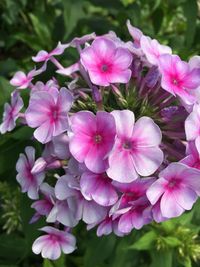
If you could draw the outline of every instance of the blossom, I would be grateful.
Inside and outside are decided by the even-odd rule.
[[[186,119],[185,122],[185,127],[186,139],[189,141],[198,140],[196,141],[200,142],[200,104],[195,104],[193,108],[193,110]]]
[[[65,88],[61,88],[56,99],[48,92],[43,91],[37,92],[31,95],[28,109],[26,111],[25,116],[28,126],[34,128],[38,127],[34,133],[35,138],[42,143],[46,143],[50,141],[54,136],[58,136],[69,128],[68,118],[67,114],[71,107],[73,102],[73,98],[70,92]]]
[[[200,143],[196,141],[197,142],[191,141],[189,142],[188,143],[186,149],[186,157],[181,160],[182,163],[186,164],[186,165],[200,170]]]
[[[147,59],[152,65],[158,65],[159,59],[161,55],[166,54],[172,54],[172,51],[170,47],[163,45],[159,44],[159,42],[158,41],[154,39],[152,40],[150,37],[146,36],[142,35],[144,36],[141,36],[140,43],[141,48]]]
[[[131,71],[129,67],[132,61],[132,57],[130,52],[126,48],[116,47],[115,42],[107,38],[100,37],[95,39],[91,45],[91,46],[85,48],[81,53],[81,62],[87,71],[91,80],[94,84],[104,86],[108,86],[112,83],[127,83],[130,79],[131,75]]]
[[[34,77],[40,74],[46,70],[46,64],[44,64],[41,68],[37,70],[35,69],[31,70],[28,74],[23,73],[25,72],[20,71],[16,72],[12,79],[10,80],[10,84],[17,87],[17,89],[25,89],[29,87]]]
[[[190,90],[195,89],[200,85],[200,69],[196,68],[191,70],[189,64],[183,61],[176,55],[170,55],[164,54],[166,55],[161,55],[159,59],[159,69],[160,71],[162,76],[161,81],[161,85],[165,90],[169,92],[175,96],[179,96],[186,104],[190,104],[195,102],[195,98],[191,93],[190,95]]]
[[[57,81],[54,79],[49,80],[45,85],[44,83],[40,81],[36,82],[36,84],[32,87],[31,91],[31,95],[32,94],[39,91],[46,91],[50,93],[50,94],[56,98],[58,94],[58,91],[59,87]]]
[[[25,154],[20,154],[20,156],[18,160],[16,165],[16,169],[18,173],[16,178],[19,183],[21,186],[22,192],[27,192],[29,197],[32,199],[37,199],[38,197],[38,192],[39,188],[43,181],[45,176],[44,172],[34,173],[33,175],[32,170],[33,169],[35,162],[35,149],[32,147],[26,147],[25,150]]]
[[[48,216],[54,205],[55,195],[53,186],[52,188],[48,183],[44,183],[40,185],[40,193],[42,193],[43,197],[43,199],[38,200],[34,202],[30,207],[36,210],[36,212],[33,216],[30,221],[30,223],[34,223],[35,222],[42,216]]]
[[[69,144],[70,151],[74,158],[81,163],[85,163],[86,167],[91,171],[97,173],[104,172],[107,167],[107,157],[112,148],[114,143],[115,133],[115,123],[114,119],[112,115],[106,112],[102,111],[97,112],[96,117],[92,112],[86,111],[81,111],[71,116],[71,127],[73,134]]]
[[[128,21],[127,19],[127,26],[128,30],[134,41],[134,44],[135,48],[140,48],[141,46],[140,44],[141,38],[143,35],[142,31],[141,30],[137,28],[132,26],[129,19]]]
[[[82,193],[87,200],[93,200],[100,205],[105,206],[110,206],[114,204],[115,204],[118,199],[118,195],[113,185],[111,184],[112,180],[108,178],[106,174],[102,173],[103,174],[95,174],[91,172],[87,171],[82,174],[80,181],[80,188]]]
[[[144,176],[148,176],[154,173],[159,167],[163,160],[163,153],[159,147],[161,140],[162,136],[159,127],[155,124],[151,118],[147,117],[142,117],[135,123],[134,113],[128,110],[117,111],[117,110],[110,113],[115,117],[117,137],[113,148],[109,156],[109,167],[106,171],[109,177],[116,181],[123,183],[129,183],[138,178],[139,175]]]
[[[5,103],[4,107],[3,120],[3,121],[0,126],[0,133],[3,134],[7,132],[11,131],[15,128],[16,124],[16,121],[19,116],[19,113],[23,106],[23,101],[20,95],[17,91],[14,91],[11,95],[11,104]]]
[[[62,251],[66,254],[72,253],[76,248],[76,240],[74,236],[70,233],[66,231],[62,231],[58,229],[51,227],[46,226],[46,227],[41,228],[40,230],[45,232],[48,234],[41,236],[35,240],[32,246],[32,249],[35,254],[41,254],[43,258],[47,258],[51,260],[55,260],[59,258],[61,254],[61,250]]]
[[[36,62],[41,62],[48,61],[51,57],[63,54],[64,50],[69,47],[69,44],[61,44],[61,42],[58,42],[58,43],[57,47],[50,52],[48,52],[44,50],[39,51],[36,56],[32,57],[33,61]]]
[[[160,204],[160,210],[163,217],[169,218],[176,217],[182,214],[186,210],[190,210],[197,199],[200,186],[199,180],[200,178],[200,171],[196,169],[187,166],[181,163],[172,163],[168,165],[169,166],[159,173],[159,179],[154,182],[147,191],[147,196],[152,205],[155,205],[159,200]]]

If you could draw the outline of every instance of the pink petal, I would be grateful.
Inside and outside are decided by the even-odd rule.
[[[32,249],[35,254],[40,254],[44,246],[46,246],[48,244],[49,236],[47,235],[43,235],[45,236],[41,236],[35,240],[32,246]]]
[[[42,62],[48,60],[50,56],[49,57],[49,53],[43,50],[39,51],[35,57],[32,57],[32,60],[35,62]]]
[[[160,144],[161,143],[162,135],[161,131],[157,124],[155,124],[153,120],[151,118],[147,117],[141,117],[135,124],[133,131],[132,139],[136,144],[137,148],[142,147],[147,147],[156,146]]]
[[[60,243],[61,248],[65,254],[68,254],[73,252],[76,248],[76,240],[74,236],[72,234],[68,233],[67,233],[65,238],[63,239],[65,240]]]
[[[34,131],[34,137],[40,142],[44,144],[50,141],[51,141],[53,134],[54,129],[54,125],[51,124],[50,121],[47,121],[45,122]]]
[[[84,201],[83,210],[83,221],[88,224],[98,223],[99,222],[103,220],[106,216],[106,209],[103,207],[97,204],[93,201]]]
[[[159,167],[163,161],[164,156],[162,150],[157,147],[138,147],[137,149],[133,150],[132,154],[133,163],[137,172],[138,173],[142,176],[148,176],[153,174]]]
[[[61,88],[59,93],[57,101],[57,105],[59,108],[59,112],[65,112],[65,113],[69,111],[71,109],[73,102],[73,97],[71,92],[65,88],[63,88],[65,87]]]
[[[156,204],[156,203],[165,191],[165,186],[167,183],[167,181],[165,179],[161,178],[157,180],[148,188],[148,189],[146,193],[147,197],[151,203],[152,205]]]
[[[94,133],[96,132],[96,123],[95,116],[92,112],[88,111],[80,111],[71,117],[71,123],[72,123],[71,127],[73,132],[76,133],[81,133],[90,136]]]
[[[162,197],[161,200],[161,207],[160,205],[161,211],[163,216],[167,218],[171,218],[180,216],[184,211],[184,210],[177,202],[173,193],[169,192],[165,192]]]
[[[107,74],[107,81],[110,83],[128,83],[131,77],[132,72],[130,71],[132,70],[129,69],[125,70],[121,70],[119,71],[117,70]],[[106,87],[106,84],[105,85]]]
[[[43,247],[42,252],[42,256],[43,258],[47,258],[53,260],[55,260],[59,258],[61,254],[61,251],[60,246],[58,242],[54,242],[50,240],[49,241],[46,245],[46,246]]]
[[[24,84],[27,80],[27,77],[25,73],[21,71],[19,71],[15,73],[14,77],[10,80],[10,84],[14,86],[20,86]]]
[[[111,113],[114,117],[116,125],[116,127],[117,135],[121,138],[130,138],[132,135],[133,127],[135,122],[135,118],[134,113],[129,110],[114,110],[116,111],[112,111]]]
[[[79,135],[72,137],[71,141],[70,139],[69,148],[71,153],[75,159],[79,162],[83,163],[90,149],[91,137],[83,134],[79,134]]]
[[[195,202],[196,202],[197,198],[198,198],[196,193],[192,189],[188,188],[185,186],[186,187],[182,187],[178,190],[174,190],[173,193],[177,203],[184,209],[186,210],[190,210]]]
[[[131,54],[127,49],[123,48],[117,48],[115,53],[113,61],[114,65],[114,69],[115,68],[119,70],[126,70],[131,64],[132,60],[132,56]]]
[[[108,39],[100,37],[100,38],[95,39],[92,44],[92,49],[94,50],[95,54],[98,58],[104,59],[108,59],[108,57],[111,61],[114,55],[115,49],[116,47],[114,42]]]
[[[188,141],[196,139],[197,136],[199,136],[200,130],[200,105],[195,105],[193,111],[187,118],[185,122],[185,127],[186,137]]]

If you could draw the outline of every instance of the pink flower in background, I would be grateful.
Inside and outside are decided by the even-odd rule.
[[[37,199],[38,197],[38,192],[39,188],[43,181],[45,177],[45,176],[44,172],[34,173],[33,175],[32,170],[33,169],[35,162],[35,149],[32,147],[26,147],[25,150],[25,154],[20,154],[20,156],[18,160],[16,165],[16,169],[18,173],[16,178],[19,183],[21,187],[22,192],[27,192],[28,196],[32,199]]]
[[[103,235],[108,235],[112,233],[112,232],[116,235],[120,237],[124,236],[126,234],[122,232],[120,232],[120,230],[118,228],[119,217],[115,219],[111,217],[107,217],[98,225],[97,230],[97,236],[99,237]]]
[[[112,83],[127,83],[130,79],[131,75],[131,71],[129,67],[132,61],[132,55],[128,50],[124,48],[120,48],[116,47],[116,44],[112,40],[100,37],[95,39],[92,44],[81,52],[81,61],[85,68],[88,72],[91,80],[93,84],[104,86],[108,86]]]
[[[57,98],[59,86],[57,81],[54,79],[49,80],[45,85],[44,83],[40,81],[36,82],[34,86],[33,86],[31,90],[31,94],[32,94],[39,91],[44,91],[48,92],[55,98]]]
[[[176,95],[180,97],[186,104],[190,104],[195,102],[195,98],[191,93],[190,95],[190,90],[195,89],[199,86],[200,82],[200,69],[195,68],[191,70],[189,64],[183,61],[176,55],[162,55],[159,59],[159,69],[161,73],[162,77],[161,82],[161,86],[167,91],[174,95]]]
[[[76,240],[74,236],[70,233],[66,231],[62,231],[52,227],[47,227],[47,226],[40,229],[40,230],[45,232],[48,234],[41,236],[35,240],[33,244],[32,249],[35,254],[41,254],[43,258],[47,258],[51,260],[55,260],[59,258],[61,255],[61,251],[65,253],[66,254],[72,253],[76,248]]]
[[[159,179],[153,183],[147,191],[147,196],[152,205],[155,205],[159,200],[160,204],[161,216],[168,218],[176,217],[182,214],[186,210],[190,210],[197,199],[200,191],[200,171],[189,167],[181,163],[171,163],[168,167],[161,171],[159,175]]]
[[[34,133],[35,138],[42,143],[46,143],[51,141],[52,137],[57,136],[64,132],[69,128],[68,117],[68,111],[70,110],[73,103],[73,98],[70,92],[65,88],[61,88],[58,95],[56,100],[49,92],[40,91],[35,93],[31,95],[28,109],[26,111],[25,115],[28,126],[34,128],[38,127]]]
[[[200,142],[200,104],[195,104],[193,108],[193,110],[189,115],[185,121],[185,127],[186,139],[189,141],[198,140],[196,141]]]
[[[132,37],[134,41],[134,43],[133,43],[135,47],[136,48],[140,48],[141,46],[140,41],[141,43],[141,38],[143,35],[142,31],[141,30],[137,28],[132,26],[129,19],[128,21],[127,19],[127,26],[129,33]]]
[[[11,104],[5,103],[4,107],[3,120],[3,121],[0,126],[0,133],[3,134],[7,132],[11,131],[15,128],[16,124],[16,121],[19,116],[19,113],[23,106],[23,101],[20,95],[17,91],[14,91],[11,95]]]
[[[106,174],[102,173],[103,174],[95,174],[91,172],[88,171],[83,173],[80,180],[80,186],[81,192],[86,199],[89,200],[93,200],[100,205],[105,206],[110,206],[114,204],[115,204],[118,199],[118,195],[113,185],[111,184],[112,180],[108,178]]]
[[[48,61],[51,57],[63,54],[64,50],[69,47],[69,44],[61,44],[61,42],[58,42],[58,43],[57,47],[50,52],[48,52],[44,50],[39,51],[35,57],[32,57],[33,61],[36,62],[41,62]]]
[[[164,54],[172,54],[172,51],[170,47],[163,45],[159,44],[159,42],[158,41],[154,39],[152,40],[150,37],[146,36],[142,35],[140,41],[141,48],[147,59],[150,63],[154,65],[158,65],[160,56]]]
[[[92,112],[86,111],[82,111],[77,113],[71,117],[71,127],[73,134],[69,144],[70,151],[74,158],[81,163],[85,163],[86,167],[91,171],[96,173],[100,173],[105,171],[108,166],[107,157],[113,146],[116,132],[115,129],[115,123],[114,119],[112,115],[106,112],[102,111],[97,112],[96,117]]]
[[[34,77],[40,74],[46,70],[46,64],[44,64],[41,68],[37,70],[35,69],[31,70],[28,74],[23,73],[25,72],[20,71],[16,72],[12,79],[10,80],[10,84],[17,87],[17,89],[25,89],[29,87]]]
[[[139,175],[144,176],[148,176],[154,173],[158,168],[161,164],[163,160],[163,153],[159,147],[161,140],[162,136],[159,127],[155,124],[151,118],[147,117],[142,117],[135,123],[134,113],[128,110],[123,110],[121,111],[113,111],[111,114],[115,117],[117,137],[115,143],[115,144],[109,157],[109,167],[107,171],[108,176],[114,180],[123,183],[129,183],[137,179]]]

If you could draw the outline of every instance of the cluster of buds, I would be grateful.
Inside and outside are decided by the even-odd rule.
[[[89,230],[96,227],[98,236],[107,235],[113,232],[118,236],[128,235],[133,229],[139,229],[153,221],[160,222],[179,216],[187,210],[190,210],[200,194],[200,57],[195,56],[187,62],[183,61],[176,55],[172,54],[172,49],[145,35],[127,21],[127,27],[132,39],[127,42],[122,41],[113,31],[98,37],[93,33],[73,40],[66,44],[59,43],[52,52],[41,51],[31,59],[41,65],[26,74],[21,71],[17,72],[10,82],[15,88],[11,96],[11,104],[6,103],[0,130],[3,134],[16,128],[16,120],[20,127],[27,126],[34,129],[33,140],[42,144],[43,151],[40,158],[35,159],[35,149],[29,146],[25,148],[25,153],[20,155],[16,165],[18,182],[22,190],[34,201],[32,205],[35,213],[30,222],[34,223],[43,215],[49,225],[41,229],[45,234],[36,239],[33,245],[33,252],[37,254],[41,253],[42,257],[54,260],[60,257],[62,251],[67,254],[73,252],[76,247],[76,240],[72,232],[73,228],[82,220]],[[57,60],[56,56],[67,54],[68,48],[75,48],[79,57],[73,65],[65,67]],[[55,72],[53,77],[44,83],[38,80],[39,75],[46,71],[49,64],[55,64]],[[21,94],[26,89],[29,93],[29,105],[25,108]],[[62,76],[66,77],[66,82],[62,87],[58,79]],[[92,105],[87,105],[90,98]]]

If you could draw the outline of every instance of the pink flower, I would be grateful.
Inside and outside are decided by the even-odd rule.
[[[91,80],[94,84],[104,86],[108,86],[112,83],[127,83],[130,79],[131,75],[131,71],[132,70],[128,69],[132,61],[132,57],[130,52],[124,48],[120,48],[116,47],[115,42],[109,39],[100,37],[94,40],[90,47],[85,48],[81,53],[81,61],[85,68],[88,72]]]
[[[199,140],[195,142],[194,141],[188,142],[187,146],[186,153],[187,156],[183,159],[182,158],[181,163],[183,163],[188,166],[191,167],[195,168],[200,170],[200,145]]]
[[[20,154],[20,156],[18,160],[16,165],[16,169],[18,173],[16,178],[19,183],[21,186],[22,192],[27,192],[30,199],[37,199],[38,197],[38,192],[39,188],[43,181],[45,176],[44,172],[34,173],[33,175],[32,170],[33,169],[35,162],[35,149],[32,147],[26,147],[25,150],[25,154]]]
[[[128,21],[127,19],[127,26],[129,33],[132,37],[134,41],[133,45],[134,43],[135,48],[140,48],[141,46],[140,44],[141,38],[143,35],[142,31],[141,30],[137,28],[132,26],[129,19]]]
[[[39,91],[46,91],[53,95],[56,98],[58,94],[58,91],[59,87],[57,81],[54,79],[49,80],[45,85],[44,83],[40,81],[36,82],[36,84],[32,87],[31,91],[31,95],[32,94]]]
[[[108,235],[112,233],[113,231],[114,233],[114,234],[121,237],[125,235],[125,233],[119,231],[118,227],[119,217],[115,219],[114,219],[111,217],[106,217],[99,225],[97,228],[97,236],[99,237],[103,235]]]
[[[78,222],[81,218],[85,223],[90,224],[96,224],[103,220],[106,216],[108,210],[104,207],[99,205],[93,201],[89,201],[85,199],[82,195],[80,191],[80,186],[77,179],[71,175],[67,174],[59,178],[59,179],[55,187],[55,192],[57,199],[58,199],[63,202],[65,201],[69,203],[68,204],[75,217]],[[61,211],[59,208],[58,210],[62,212],[60,212],[60,216],[62,215],[63,219],[66,218],[65,221],[69,220],[69,215],[66,211],[66,207]]]
[[[66,88],[62,88],[58,94],[57,99],[56,99],[48,92],[43,91],[37,92],[31,95],[28,109],[26,111],[25,115],[28,126],[34,128],[38,127],[34,133],[35,138],[42,143],[46,143],[50,141],[52,137],[57,136],[64,132],[69,128],[68,119],[67,113],[71,108],[73,102],[73,98],[70,92]]]
[[[200,189],[200,171],[189,167],[181,163],[171,163],[168,167],[161,171],[159,175],[159,179],[153,183],[147,191],[147,196],[152,205],[154,205],[158,202],[160,202],[160,210],[163,217],[169,218],[176,217],[182,214],[186,210],[190,210],[198,197],[198,193]]]
[[[16,124],[16,121],[19,116],[19,113],[23,106],[23,101],[20,95],[17,91],[14,91],[11,95],[11,104],[5,103],[4,107],[3,120],[2,124],[0,126],[0,133],[3,134],[7,132],[11,131],[15,128]]]
[[[195,102],[195,98],[191,93],[190,95],[190,90],[195,89],[200,85],[200,69],[196,68],[191,70],[189,64],[181,60],[178,56],[174,55],[162,55],[159,59],[159,68],[162,76],[161,85],[164,89],[174,95],[176,95],[180,97],[186,104],[190,104]]]
[[[43,197],[43,199],[38,200],[34,202],[30,207],[36,210],[36,213],[35,213],[30,221],[30,223],[34,223],[42,216],[48,216],[54,205],[55,195],[54,190],[55,189],[46,183],[42,183],[40,187],[40,192],[42,193]]]
[[[200,104],[195,104],[193,108],[193,111],[190,113],[185,122],[185,127],[186,139],[189,141],[198,140],[196,141],[200,142]]]
[[[44,64],[41,68],[37,70],[35,69],[31,70],[27,75],[23,72],[21,71],[16,72],[14,76],[10,81],[10,84],[17,87],[17,89],[24,89],[28,88],[32,81],[34,77],[40,74],[46,70],[46,64]]]
[[[118,199],[118,195],[113,185],[111,184],[112,180],[108,178],[106,174],[102,173],[103,174],[95,174],[91,172],[88,171],[83,173],[81,177],[80,184],[81,192],[86,199],[89,200],[93,200],[100,205],[105,206],[110,206],[114,204],[115,204]]]
[[[59,258],[61,255],[61,251],[66,254],[72,253],[76,248],[76,240],[74,236],[73,235],[66,231],[62,231],[55,228],[46,226],[40,229],[48,234],[41,236],[35,240],[33,244],[32,249],[35,254],[41,254],[43,258],[47,258],[51,260],[55,260]]]
[[[121,111],[113,111],[111,114],[115,117],[117,137],[112,151],[109,156],[109,167],[107,171],[108,176],[114,180],[123,183],[129,183],[138,178],[139,175],[144,176],[148,176],[154,173],[158,168],[161,164],[163,160],[163,153],[159,147],[161,140],[162,136],[159,127],[155,124],[151,118],[147,117],[141,117],[135,124],[135,118],[133,112],[126,110]]]
[[[58,43],[57,47],[50,52],[48,53],[47,51],[43,50],[39,51],[35,57],[32,57],[33,61],[36,62],[41,62],[48,61],[51,57],[63,54],[64,50],[69,47],[69,44],[61,44],[61,42],[58,42]]]
[[[166,54],[172,54],[172,51],[170,47],[163,45],[159,44],[159,42],[158,41],[154,39],[152,40],[150,37],[142,35],[140,41],[141,48],[145,55],[148,61],[153,65],[158,65],[159,59],[161,55]]]
[[[70,151],[74,158],[81,163],[85,163],[86,167],[91,171],[96,173],[100,173],[105,171],[108,166],[107,157],[112,148],[114,143],[115,133],[115,123],[114,119],[112,115],[106,112],[102,111],[97,112],[96,117],[92,112],[86,111],[81,111],[72,116],[71,121],[71,127],[73,134],[69,144]]]

